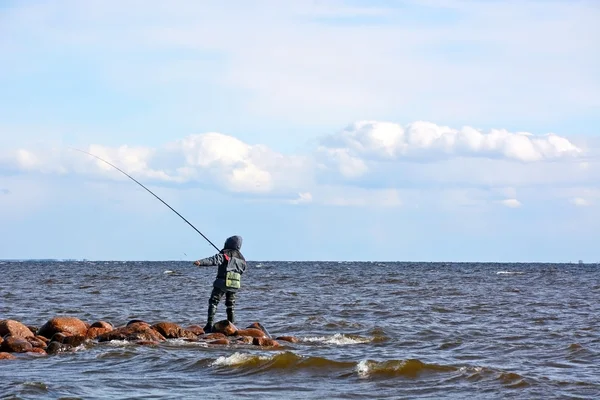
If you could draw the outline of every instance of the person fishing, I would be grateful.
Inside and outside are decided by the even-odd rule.
[[[241,285],[241,277],[246,270],[247,264],[245,259],[240,251],[242,244],[242,237],[237,235],[227,238],[222,249],[216,255],[202,259],[194,261],[194,265],[199,266],[218,266],[217,275],[213,283],[213,288],[209,300],[207,322],[204,328],[204,332],[211,332],[213,325],[217,307],[224,294],[226,297],[225,303],[228,322],[235,323],[235,309],[236,294]]]

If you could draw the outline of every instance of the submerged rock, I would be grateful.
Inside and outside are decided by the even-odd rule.
[[[0,337],[3,337],[7,335],[24,338],[29,337],[33,337],[34,333],[25,325],[18,321],[12,320],[0,320]]]
[[[269,347],[279,347],[280,345],[278,342],[272,339],[264,337],[257,337],[253,338],[253,344],[258,346]]]
[[[118,328],[100,335],[96,338],[100,342],[115,340],[141,341],[156,341],[158,342],[166,340],[164,336],[155,330],[148,324],[142,321],[143,322],[137,321],[130,323],[124,327]]]
[[[62,333],[66,335],[85,335],[87,331],[88,327],[84,322],[77,318],[65,316],[58,317],[55,317],[50,320],[39,329],[38,334],[47,338],[51,338],[55,333]]]
[[[267,337],[265,333],[262,330],[254,328],[248,328],[246,329],[238,330],[237,333],[240,336],[247,336],[254,337],[258,338]]]
[[[295,337],[291,336],[279,336],[274,339],[278,341],[283,341],[293,343],[298,343],[299,341],[299,339]]]
[[[205,334],[205,332],[203,328],[198,325],[191,325],[185,328],[185,329],[190,332],[191,332],[198,336]]]
[[[89,339],[96,339],[98,336],[112,331],[113,329],[112,327],[108,328],[98,327],[94,327],[93,325],[87,330],[86,334],[86,338]]]

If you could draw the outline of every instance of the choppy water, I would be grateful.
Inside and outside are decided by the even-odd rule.
[[[310,399],[405,398],[493,398],[600,398],[600,266],[562,264],[452,264],[402,263],[263,262],[251,263],[238,298],[238,327],[258,320],[274,335],[295,334],[301,341],[272,351],[251,346],[212,347],[173,339],[157,346],[139,346],[122,342],[92,344],[73,353],[0,361],[0,397],[5,398],[244,398]],[[40,326],[55,315],[72,315],[90,323],[104,319],[119,327],[136,318],[149,322],[170,321],[184,325],[205,323],[206,307],[215,270],[180,262],[0,262],[0,319],[15,319],[30,325]],[[218,319],[225,319],[224,303],[219,305]]]

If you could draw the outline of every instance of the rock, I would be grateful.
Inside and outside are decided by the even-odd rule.
[[[33,349],[27,351],[28,353],[32,353],[37,354],[41,356],[44,356],[48,354],[45,349],[36,347],[31,348]]]
[[[266,334],[261,330],[253,328],[248,328],[246,329],[238,330],[237,333],[240,336],[248,336],[262,338],[262,337],[266,337]]]
[[[131,320],[125,325],[128,326],[136,324],[144,324],[148,326],[150,326],[151,325],[142,320],[137,319]]]
[[[208,344],[215,345],[229,345],[229,340],[225,338],[220,338],[222,339],[218,339],[207,342]]]
[[[39,328],[34,326],[29,325],[27,326],[30,331],[35,335],[37,335],[37,330],[38,332]]]
[[[260,330],[264,333],[267,338],[271,338],[271,336],[264,326],[258,322],[254,322],[249,326],[245,329],[256,329]]]
[[[284,341],[292,343],[298,343],[299,341],[299,339],[295,337],[291,336],[279,336],[274,340],[283,341]]]
[[[55,317],[50,320],[39,329],[38,334],[45,337],[50,338],[56,333],[63,333],[67,335],[85,335],[87,331],[87,327],[85,323],[78,318],[65,316]]]
[[[68,345],[55,341],[52,341],[48,346],[46,349],[47,354],[56,354],[58,353],[67,351],[72,350],[72,347]]]
[[[66,335],[62,333],[56,333],[51,337],[50,342],[54,342],[63,343],[67,335]]]
[[[4,340],[2,336],[0,336],[0,346],[2,344],[3,340]]]
[[[27,340],[19,337],[11,336],[5,336],[4,340],[0,346],[0,351],[5,352],[19,353],[26,352],[32,349],[34,347]]]
[[[143,340],[139,340],[135,342],[135,343],[139,345],[157,345],[160,343],[157,341],[151,341]]]
[[[237,329],[234,324],[227,320],[223,320],[219,321],[213,325],[212,332],[221,333],[222,333],[227,336],[232,336],[233,334],[234,336],[237,331]]]
[[[201,327],[198,325],[191,325],[185,328],[188,331],[193,333],[198,336],[205,334],[203,327]]]
[[[278,342],[272,339],[264,337],[260,338],[258,337],[254,337],[253,342],[254,345],[265,347],[279,347],[280,345]]]
[[[15,337],[25,338],[28,337],[33,337],[34,333],[25,325],[18,321],[14,320],[0,320],[0,336],[5,337],[3,336],[9,335]]]
[[[0,352],[0,360],[10,360],[17,359],[15,358],[17,357],[12,354],[5,352]]]
[[[75,348],[83,344],[86,340],[86,336],[84,335],[71,335],[73,336],[69,336],[65,337],[62,343],[65,344],[69,345]]]
[[[152,328],[161,334],[166,338],[178,338],[197,339],[197,335],[192,332],[182,328],[178,325],[174,323],[168,322],[161,322],[153,325],[152,324]]]
[[[47,347],[47,343],[39,338],[34,336],[35,337],[27,337],[26,339],[33,347],[34,348],[42,348],[42,349]]]
[[[44,342],[47,344],[51,341],[47,338],[39,335],[36,335],[35,338]]]
[[[99,328],[110,329],[110,330],[114,329],[114,326],[108,322],[102,321],[98,321],[91,324],[90,328]],[[89,328],[88,329],[89,331]]]
[[[156,341],[158,342],[166,340],[164,336],[150,327],[150,325],[146,323],[135,322],[127,326],[115,329],[100,335],[96,338],[100,342],[115,340],[120,340],[137,341],[141,340],[146,341]]]
[[[209,333],[211,334],[207,334],[202,337],[201,338],[201,339],[208,340],[219,339],[223,339],[227,337],[222,333]]]
[[[243,344],[253,344],[253,340],[254,338],[250,336],[240,336],[235,338],[236,342],[236,343]]]
[[[108,328],[96,327],[92,326],[87,330],[86,334],[86,338],[89,339],[95,339],[100,335],[109,332],[113,330],[113,328]]]

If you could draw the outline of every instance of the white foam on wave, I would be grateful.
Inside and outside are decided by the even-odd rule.
[[[500,275],[519,275],[524,274],[524,272],[518,271],[498,271],[497,274]]]
[[[366,377],[369,373],[370,369],[369,362],[366,360],[361,360],[357,365],[355,369],[357,373],[360,377]]]
[[[106,343],[111,346],[132,346],[136,343],[131,342],[127,340],[111,340]]]
[[[268,360],[271,358],[268,356],[258,356],[250,354],[237,352],[229,356],[221,356],[214,360],[211,364],[211,366],[232,366],[244,364],[248,362],[256,359],[261,360]]]
[[[371,339],[360,337],[351,337],[343,334],[337,333],[332,336],[310,337],[303,338],[302,340],[306,342],[315,342],[328,344],[341,345],[348,345],[368,343]]]
[[[166,270],[162,273],[165,274],[171,274],[175,272],[171,270],[170,270]]]

